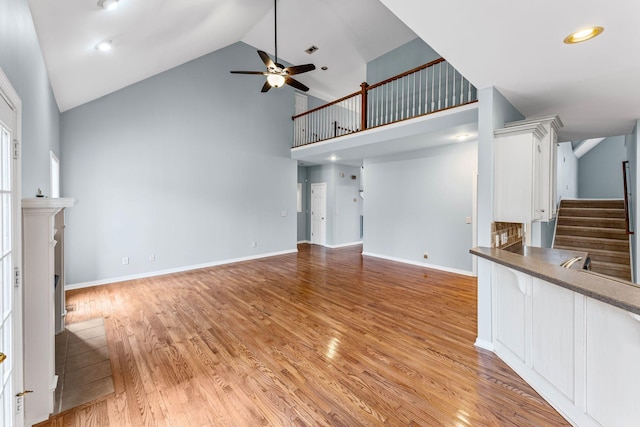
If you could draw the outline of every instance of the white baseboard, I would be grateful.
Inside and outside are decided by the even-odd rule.
[[[325,245],[325,247],[332,249],[334,249],[352,246],[359,245],[360,245],[364,242],[360,241],[355,241],[357,242],[353,242],[336,245]]]
[[[294,253],[296,253],[297,249],[268,253],[237,258],[217,261],[201,264],[175,268],[171,269],[150,272],[127,276],[99,280],[65,285],[65,291],[79,289],[96,286],[133,280],[153,277],[176,273],[183,272],[216,266],[271,257],[276,256]]]
[[[308,240],[301,240],[303,241],[298,241],[297,244],[308,244],[312,243]]]
[[[478,337],[475,342],[474,344],[475,346],[489,351],[494,352],[494,347],[493,343],[485,340]]]
[[[469,271],[451,268],[432,264],[414,261],[393,257],[378,254],[367,252],[363,252],[362,255],[367,256],[379,258],[396,262],[429,268],[433,269],[462,275],[472,277],[476,277],[473,272]]]

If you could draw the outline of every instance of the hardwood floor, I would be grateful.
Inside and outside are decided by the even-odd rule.
[[[41,426],[257,426],[261,425],[330,426],[420,425],[427,426],[568,426],[565,420],[493,354],[473,347],[476,334],[476,280],[467,277],[361,256],[359,246],[333,250],[303,244],[295,254],[68,292],[67,303],[73,307],[66,321],[73,322],[104,316],[115,393],[51,418]]]

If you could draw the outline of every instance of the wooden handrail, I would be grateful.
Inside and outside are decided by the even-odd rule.
[[[362,89],[358,91],[328,103],[297,115],[292,116],[292,120],[312,113],[331,106],[356,96],[364,94],[362,102],[365,106],[366,94],[367,92],[375,88],[396,80],[421,70],[445,61],[442,57],[435,60],[402,73],[372,85],[369,85],[365,82],[360,85],[366,85],[366,90]]]
[[[348,99],[362,94],[361,90],[358,91],[331,102],[307,111],[297,115],[292,116],[292,120],[296,120],[295,119],[312,113],[323,109],[328,107],[339,103]]]
[[[423,65],[416,67],[401,74],[394,76],[370,86],[367,88],[370,90],[407,76],[423,69],[425,69],[437,64],[446,61],[442,57]]]
[[[624,206],[625,210],[626,232],[629,235],[635,232],[630,230],[629,206],[628,194],[627,173],[626,174],[627,169],[628,161],[623,161],[622,164],[623,177],[624,191]]]

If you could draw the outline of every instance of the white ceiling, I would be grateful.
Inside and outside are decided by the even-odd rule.
[[[273,0],[160,0],[146,1],[120,0],[117,10],[109,11],[97,7],[97,0],[29,0],[35,25],[52,86],[60,110],[65,111],[171,68],[239,41],[274,54],[274,23]],[[415,38],[415,34],[376,0],[278,0],[278,55],[285,61],[295,65],[312,62],[319,69],[295,78],[312,88],[310,94],[332,100],[356,91],[366,77],[366,63]],[[105,39],[113,40],[113,50],[104,54],[96,50],[94,45]],[[263,71],[264,66],[256,53],[255,70]],[[312,55],[303,52],[313,44],[320,48]],[[320,71],[321,66],[329,67],[328,71]]]
[[[559,134],[566,140],[627,134],[632,131],[633,121],[640,118],[640,2],[633,0],[541,0],[531,1],[483,0],[436,1],[432,0],[380,0],[435,50],[448,60],[479,89],[494,85],[525,116],[541,116],[559,113],[565,126]],[[598,38],[581,44],[565,45],[562,40],[571,32],[593,25],[603,26],[605,30]]]
[[[478,88],[496,86],[526,117],[559,113],[566,127],[560,132],[564,140],[627,134],[640,114],[640,2],[629,0],[541,0],[525,2],[500,0],[456,0],[278,0],[278,55],[291,64],[315,63],[318,70],[302,75],[298,79],[313,89],[309,93],[325,99],[337,98],[355,91],[365,79],[367,62],[419,36],[449,61]],[[99,9],[94,0],[29,0],[54,93],[62,112],[200,56],[240,41],[273,54],[273,0],[162,0],[146,1],[120,0],[120,6],[114,13]],[[604,34],[592,41],[572,46],[561,43],[567,34],[588,25],[605,26]],[[112,39],[114,49],[105,55],[93,47],[102,39]],[[303,52],[311,44],[320,47],[312,56]],[[256,54],[256,71],[263,66]],[[324,64],[329,71],[319,70]]]

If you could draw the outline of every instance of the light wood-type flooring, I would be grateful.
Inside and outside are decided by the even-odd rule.
[[[104,316],[115,393],[50,418],[43,426],[401,426],[554,426],[569,424],[494,354],[473,347],[476,334],[476,279],[363,256],[359,245],[338,250],[300,244],[299,253],[68,292],[69,323]]]

